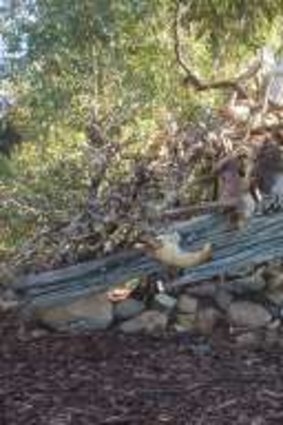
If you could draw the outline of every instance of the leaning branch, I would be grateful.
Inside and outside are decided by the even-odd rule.
[[[247,97],[246,92],[241,85],[241,84],[254,76],[259,70],[261,66],[261,62],[259,58],[254,61],[248,69],[241,73],[235,78],[212,81],[205,81],[197,76],[190,68],[187,64],[182,55],[181,50],[180,36],[179,35],[180,29],[180,25],[182,14],[182,9],[181,0],[176,0],[176,4],[173,27],[174,47],[176,59],[178,64],[182,68],[186,75],[183,81],[185,85],[191,85],[198,91],[203,91],[213,89],[225,89],[229,88],[235,90],[240,96]]]

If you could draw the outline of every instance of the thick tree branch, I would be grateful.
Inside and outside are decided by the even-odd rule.
[[[174,48],[177,62],[181,68],[182,68],[186,75],[184,79],[184,85],[192,85],[195,89],[199,91],[203,91],[213,89],[225,89],[229,88],[234,90],[240,95],[247,98],[247,95],[241,84],[242,83],[251,78],[258,72],[261,66],[261,62],[260,59],[256,59],[248,69],[241,73],[235,78],[212,81],[205,81],[197,76],[190,68],[182,56],[180,38],[179,34],[180,28],[180,23],[182,15],[182,7],[181,0],[176,0],[176,6],[175,10],[173,30],[174,42]]]

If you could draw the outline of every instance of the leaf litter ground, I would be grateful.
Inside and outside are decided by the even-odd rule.
[[[169,335],[160,337],[128,336],[111,332],[89,335],[73,335],[44,333],[36,335],[33,327],[24,327],[15,315],[2,315],[0,325],[0,424],[7,425],[149,425],[169,424],[216,425],[233,424],[250,425],[283,424],[283,349],[275,348],[264,350],[240,350],[219,336],[211,344],[183,335]]]

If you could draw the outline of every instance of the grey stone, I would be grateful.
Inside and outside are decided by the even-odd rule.
[[[267,325],[267,329],[272,331],[277,330],[280,328],[281,324],[281,320],[280,319],[276,319],[274,320]]]
[[[282,290],[278,289],[273,291],[268,292],[265,294],[267,299],[271,301],[273,303],[278,306],[283,306],[283,287]]]
[[[108,299],[106,294],[92,294],[77,299],[66,305],[61,306],[59,305],[51,307],[39,307],[35,312],[36,319],[50,327],[56,329],[69,329],[88,328],[100,330],[108,328],[112,322],[113,318],[113,310],[111,302]]]
[[[177,307],[178,312],[183,313],[189,314],[191,315],[195,315],[197,311],[198,307],[198,301],[197,299],[186,294],[184,294],[179,297]]]
[[[283,294],[283,273],[279,273],[273,273],[272,274],[268,280],[267,286],[268,284],[268,290],[272,292],[273,291],[281,291]]]
[[[266,282],[263,277],[256,274],[252,275],[254,276],[249,276],[245,278],[240,279],[236,279],[225,284],[225,290],[231,293],[231,294],[240,295],[238,296],[244,295],[248,293],[256,293],[260,292],[264,290],[266,286]]]
[[[176,316],[175,323],[175,328],[178,332],[187,331],[194,331],[196,328],[196,319],[195,315],[186,314],[182,313],[178,313]]]
[[[193,286],[186,289],[186,293],[189,295],[199,297],[214,297],[215,294],[217,290],[217,284],[208,282],[202,282],[204,283],[200,283],[196,286]]]
[[[250,266],[241,267],[237,270],[236,271],[232,270],[230,273],[228,270],[227,275],[228,276],[232,278],[239,278],[241,279],[253,273],[253,266],[252,266],[248,265]]]
[[[240,334],[236,336],[235,340],[236,344],[239,348],[257,348],[260,344],[260,338],[258,334],[256,332],[248,331],[249,332],[240,333]]]
[[[145,307],[144,303],[141,301],[136,300],[132,298],[128,298],[128,299],[118,302],[114,304],[114,317],[119,320],[121,320],[128,319],[137,315],[144,311]]]
[[[8,311],[17,309],[19,305],[19,301],[15,299],[13,300],[7,300],[1,297],[0,298],[0,311],[6,312]]]
[[[226,311],[227,311],[229,307],[233,300],[233,297],[231,293],[227,292],[225,288],[219,287],[214,297],[214,299],[217,305],[221,310]]]
[[[197,316],[197,322],[196,326],[198,331],[201,333],[205,335],[210,335],[213,331],[217,323],[218,323],[222,316],[219,310],[211,306],[207,306],[209,307],[204,307],[199,309]]]
[[[153,310],[149,310],[142,313],[138,316],[134,318],[128,320],[122,323],[120,326],[121,331],[128,333],[132,333],[143,332],[151,334],[155,333],[162,332],[166,329],[168,321],[168,316],[164,313],[157,311]]]
[[[228,310],[228,317],[231,323],[236,326],[248,328],[257,328],[265,326],[271,321],[272,317],[271,315],[262,305],[248,301],[236,301],[238,302],[233,302],[230,306]]]
[[[203,355],[201,356],[207,355],[211,355],[212,353],[212,348],[210,344],[208,343],[197,343],[199,344],[192,345],[190,348],[195,355]]]
[[[164,293],[160,293],[160,294],[155,295],[154,300],[154,307],[162,311],[171,312],[175,307],[177,303],[177,299]]]
[[[1,290],[8,285],[12,285],[15,281],[16,280],[15,276],[10,268],[4,264],[0,264],[0,282]]]
[[[5,287],[1,287],[0,302],[0,310],[5,312],[11,310],[18,308],[20,304],[20,299],[16,295],[14,291],[10,288]]]
[[[278,344],[280,338],[279,331],[278,329],[267,329],[265,335],[265,348],[272,347]]]
[[[50,334],[49,333],[46,329],[42,329],[38,328],[39,329],[35,329],[31,331],[31,336],[35,339],[46,337],[46,336]]]
[[[181,325],[177,323],[174,323],[172,327],[173,330],[179,334],[182,334],[187,332],[187,329]]]

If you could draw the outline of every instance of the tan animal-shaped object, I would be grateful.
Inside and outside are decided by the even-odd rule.
[[[198,251],[190,252],[183,251],[180,247],[180,235],[175,232],[174,233],[161,235],[156,238],[147,238],[143,240],[143,246],[146,252],[147,252],[153,257],[162,263],[170,267],[185,268],[196,266],[208,261],[212,258],[212,249],[211,244],[207,243],[203,248]]]
[[[237,156],[227,155],[217,163],[213,173],[218,177],[219,187],[218,199],[215,201],[210,201],[200,204],[176,208],[165,211],[162,215],[162,219],[174,219],[187,218],[197,214],[217,213],[221,213],[223,216],[233,228],[240,229],[246,224],[256,210],[257,204],[260,200],[260,194],[257,187],[251,187],[250,178],[241,176],[240,169],[240,163]]]
[[[226,213],[231,223],[237,227],[235,228],[242,228],[253,214],[255,210],[258,199],[256,188],[253,192],[251,189],[249,179],[240,177],[239,163],[237,158],[229,155],[220,161],[217,165],[216,171],[219,177],[220,183],[220,191],[219,200],[220,204],[231,204],[231,208]]]

